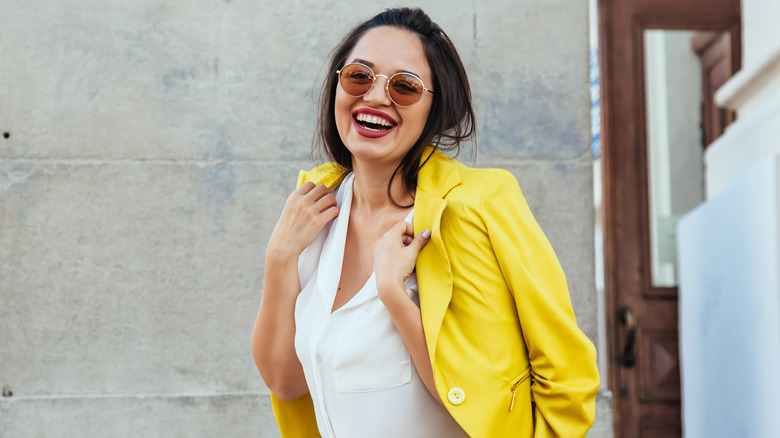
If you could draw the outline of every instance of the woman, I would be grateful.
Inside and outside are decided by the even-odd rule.
[[[271,393],[275,412],[283,437],[454,437],[573,437],[584,436],[592,422],[598,381],[593,346],[577,327],[562,270],[550,246],[529,211],[515,179],[506,170],[471,169],[441,154],[440,148],[456,149],[472,132],[474,121],[467,78],[454,46],[444,32],[419,9],[390,9],[355,27],[334,52],[320,110],[320,137],[333,162],[300,174],[299,186],[289,197],[267,247],[263,296],[253,335],[253,357]]]

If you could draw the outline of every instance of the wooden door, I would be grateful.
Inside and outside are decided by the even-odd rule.
[[[740,58],[740,0],[599,0],[599,21],[602,134],[602,157],[606,308],[608,341],[608,382],[612,392],[616,437],[678,437],[682,435],[679,355],[678,348],[678,291],[675,285],[656,286],[652,280],[649,212],[647,131],[645,105],[644,30],[661,29],[727,31],[730,39],[732,72],[738,71]]]
[[[734,121],[735,117],[734,111],[717,107],[714,102],[714,93],[733,75],[731,55],[731,40],[728,32],[697,32],[692,41],[692,49],[700,59],[702,74],[702,102],[701,106],[702,118],[702,138],[704,148],[708,146],[724,132],[727,125]]]

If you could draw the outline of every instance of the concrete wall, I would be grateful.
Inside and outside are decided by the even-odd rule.
[[[780,2],[769,0],[742,0],[743,29],[743,69],[751,69],[761,64],[773,56],[780,47],[780,31],[773,17],[780,16]]]
[[[277,436],[265,389],[250,357],[249,338],[260,297],[264,247],[299,168],[308,167],[316,97],[328,53],[350,25],[381,10],[387,4],[302,1],[118,1],[36,2],[0,0],[0,134],[0,170],[0,385],[7,385],[15,395],[0,399],[0,437],[123,436]],[[429,0],[419,4],[446,29],[461,52],[472,82],[479,125],[479,166],[505,166],[517,176],[538,219],[551,240],[566,270],[578,319],[586,334],[596,341],[596,303],[593,276],[593,213],[589,126],[587,4],[576,0],[537,0],[482,2]],[[591,436],[611,435],[609,399],[600,399],[599,420]]]
[[[715,95],[718,105],[737,111],[738,118],[717,141],[708,147],[705,156],[706,166],[706,189],[708,198],[712,198],[732,185],[759,164],[780,153],[780,104],[780,29],[771,18],[780,14],[780,2],[772,0],[742,0],[742,24],[743,58],[742,67]]]

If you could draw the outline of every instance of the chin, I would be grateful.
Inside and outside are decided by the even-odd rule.
[[[367,144],[363,142],[358,142],[352,146],[348,147],[353,157],[353,163],[355,159],[366,162],[377,162],[396,163],[403,159],[405,152],[398,153],[398,150],[390,147],[382,147],[382,145],[372,144]]]

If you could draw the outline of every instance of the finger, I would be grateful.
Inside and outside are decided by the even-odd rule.
[[[320,184],[311,189],[308,193],[305,194],[305,197],[313,202],[317,201],[324,196],[331,194],[330,190],[324,185]]]
[[[383,236],[385,238],[391,238],[394,240],[400,240],[405,233],[406,228],[404,221],[399,221],[386,231]]]
[[[304,195],[308,193],[317,186],[312,181],[307,181],[298,187],[293,193],[294,194]]]
[[[338,216],[340,210],[335,204],[334,205],[326,209],[320,213],[319,218],[325,222],[323,223],[326,223],[334,219]]]
[[[339,212],[339,208],[335,205],[329,208],[328,208],[321,212],[316,214],[310,219],[306,225],[308,229],[316,230],[317,234],[331,221],[338,216]]]
[[[425,245],[429,241],[431,234],[431,232],[428,228],[417,235],[407,247],[412,248],[415,252],[419,252]]]
[[[414,237],[414,229],[413,224],[409,223],[404,221],[404,233],[409,236],[412,237]]]
[[[328,194],[322,197],[315,201],[314,206],[314,210],[317,212],[322,212],[333,206],[336,206],[337,204],[335,197],[330,192]]]
[[[405,233],[402,237],[402,241],[404,245],[404,246],[408,246],[414,240],[413,237],[406,234]]]

